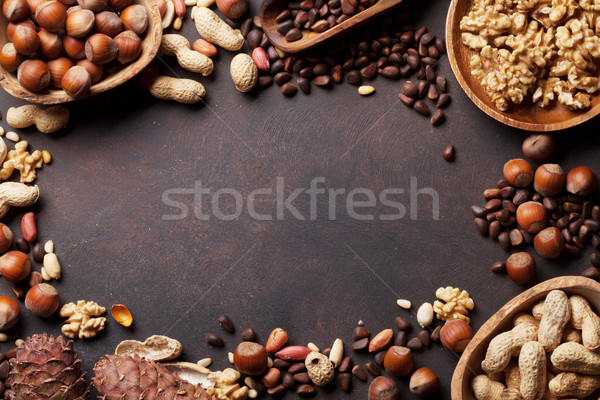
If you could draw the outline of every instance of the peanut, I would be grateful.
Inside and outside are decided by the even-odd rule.
[[[522,324],[527,323],[537,326],[539,326],[540,321],[531,315],[526,313],[518,313],[513,319],[513,325],[517,326],[518,325]]]
[[[549,389],[555,396],[562,397],[572,396],[578,398],[584,398],[590,395],[600,387],[600,376],[581,375],[573,373],[561,373],[549,382]]]
[[[481,365],[483,370],[487,372],[492,372],[504,370],[509,363],[512,356],[516,355],[524,344],[537,338],[537,326],[530,324],[521,324],[516,326],[511,330],[500,334],[492,339],[487,349],[486,356]]]
[[[544,312],[544,301],[542,300],[534,305],[532,309],[532,314],[536,319],[541,320]]]
[[[505,389],[501,394],[501,399],[506,400],[520,400],[522,399],[520,394],[518,390],[514,389]]]
[[[11,127],[21,129],[35,124],[37,129],[41,132],[46,133],[51,133],[65,127],[69,119],[69,110],[62,106],[54,106],[46,109],[42,109],[34,105],[26,105],[18,107],[13,107],[9,108],[6,118],[8,123]]]
[[[7,148],[6,144],[2,138],[0,136],[0,165],[3,163],[6,157],[8,151]]]
[[[168,28],[171,24],[173,21],[175,13],[175,9],[174,4],[172,0],[167,0],[166,5],[166,9],[164,14],[162,18],[161,25],[163,29],[163,30]]]
[[[569,300],[572,312],[571,322],[574,327],[582,330],[582,343],[587,349],[594,350],[600,348],[600,318],[597,314],[593,312],[587,300],[580,296],[575,295],[570,297]]]
[[[29,186],[22,183],[10,182],[5,182],[0,184],[0,218],[4,217],[7,213],[11,206],[24,207],[34,204],[39,199],[39,189],[37,185],[33,186]]]
[[[555,349],[560,344],[564,329],[571,318],[571,308],[569,304],[569,299],[563,290],[552,290],[547,294],[544,304],[544,312],[538,328],[538,341],[543,345],[545,350],[549,352]]]
[[[205,89],[200,83],[189,79],[180,79],[164,76],[158,76],[151,81],[148,87],[151,94],[155,97],[166,100],[173,100],[181,103],[190,104],[199,102],[205,95]]]
[[[472,380],[471,385],[476,400],[501,400],[503,391],[507,388],[502,383],[490,380],[486,375],[478,375]]]
[[[191,72],[200,73],[204,76],[207,76],[211,74],[213,70],[213,63],[211,59],[201,53],[191,50],[189,41],[183,36],[176,34],[167,34],[163,35],[160,47],[160,51],[167,56],[175,56],[180,66],[186,70]]]
[[[207,7],[195,7],[193,12],[196,29],[202,37],[202,38],[227,50],[236,51],[242,47],[244,42],[244,38],[239,30],[235,30],[232,28],[215,13]]]
[[[582,343],[582,336],[581,331],[575,328],[570,324],[568,324],[565,328],[563,332],[562,339],[563,342],[571,342]]]
[[[555,349],[551,356],[552,365],[559,370],[567,372],[573,372],[591,375],[600,375],[600,353],[598,353],[588,349],[580,344],[572,342],[568,342],[560,345]]]
[[[504,376],[507,388],[512,389],[520,390],[520,384],[521,380],[520,375],[520,370],[517,361],[513,359],[505,369],[504,372]]]
[[[239,53],[231,61],[230,71],[232,79],[237,89],[242,92],[249,92],[254,86],[258,79],[258,70],[254,62],[250,56],[244,53]]]
[[[544,346],[540,343],[535,341],[529,341],[522,346],[518,361],[520,373],[520,392],[523,400],[540,400],[544,393],[546,385],[546,355]]]

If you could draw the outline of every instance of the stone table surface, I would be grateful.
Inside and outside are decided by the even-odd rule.
[[[354,86],[343,84],[326,91],[313,87],[313,94],[284,98],[276,86],[252,96],[236,92],[228,73],[231,54],[221,50],[213,76],[199,79],[207,88],[206,104],[185,105],[153,99],[133,81],[115,90],[67,106],[73,114],[67,130],[47,136],[29,128],[18,132],[36,149],[49,149],[54,160],[39,173],[40,201],[33,209],[37,212],[41,240],[53,239],[65,274],[56,285],[63,303],[81,299],[94,300],[108,308],[114,303],[127,304],[135,318],[132,328],[121,327],[110,316],[106,330],[95,339],[75,342],[89,375],[96,361],[123,340],[164,333],[182,341],[185,361],[213,357],[215,369],[228,367],[227,354],[240,341],[238,333],[252,326],[263,343],[271,329],[281,327],[289,331],[291,344],[314,342],[324,350],[339,336],[349,347],[352,330],[361,319],[373,333],[393,326],[396,315],[408,318],[416,325],[415,315],[396,306],[398,296],[412,300],[415,310],[421,303],[434,300],[437,287],[450,285],[468,290],[476,303],[471,323],[476,329],[503,304],[526,288],[489,271],[489,265],[508,256],[492,239],[482,239],[473,227],[469,205],[482,203],[482,190],[495,185],[507,160],[522,156],[521,144],[526,133],[501,125],[478,110],[459,88],[444,57],[438,69],[448,78],[453,101],[447,111],[447,122],[438,128],[397,101],[401,84],[379,78],[372,82],[378,91],[372,97],[359,97]],[[551,159],[567,169],[585,164],[600,172],[598,120],[558,134],[558,150]],[[416,366],[428,366],[441,376],[442,399],[450,399],[450,380],[458,356],[436,345],[416,355]],[[449,2],[443,0],[416,3],[415,22],[442,36]],[[589,250],[578,259],[539,260],[537,282],[556,276],[581,273],[588,265]],[[40,332],[60,333],[61,317],[42,320],[25,311],[18,330],[21,337]],[[318,398],[365,398],[368,385],[355,380],[352,394],[319,390]],[[237,328],[235,336],[223,332],[216,320],[220,314],[230,315]],[[219,333],[226,341],[226,349],[209,348],[204,339],[207,332]],[[450,165],[441,158],[448,143],[457,147],[456,161]],[[1,113],[22,102],[0,93]],[[19,209],[5,219],[19,237]],[[198,38],[190,19],[185,20],[183,33],[192,40]],[[408,390],[408,378],[401,378],[401,399],[416,399]],[[1,281],[2,292],[10,294],[10,284]],[[311,202],[311,181],[319,189]],[[355,361],[365,363],[370,357],[357,354]],[[175,68],[175,72],[189,78],[193,75]]]

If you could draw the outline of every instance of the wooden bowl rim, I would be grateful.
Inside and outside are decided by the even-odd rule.
[[[449,62],[452,70],[460,86],[465,93],[478,108],[492,118],[509,126],[530,131],[546,132],[562,130],[578,125],[591,119],[600,113],[600,103],[586,111],[560,122],[544,123],[533,123],[512,118],[509,113],[504,113],[493,107],[491,107],[481,100],[473,91],[462,74],[470,71],[462,71],[459,67],[454,47],[462,44],[461,40],[454,44],[452,38],[454,29],[460,29],[455,12],[459,1],[470,1],[468,0],[452,0],[447,14],[445,35],[447,46],[447,53]]]
[[[507,317],[511,316],[519,307],[537,297],[543,296],[552,290],[566,290],[573,289],[588,290],[596,292],[600,295],[600,283],[588,278],[580,276],[563,276],[544,281],[518,295],[510,300],[487,320],[479,329],[463,353],[455,369],[451,383],[451,396],[452,400],[461,400],[465,399],[463,392],[463,383],[467,366],[473,352],[487,339],[489,334],[498,326],[505,322]]]
[[[158,8],[154,0],[134,0],[134,3],[143,4],[147,10],[150,10],[148,25],[143,42],[143,49],[138,59],[132,63],[126,65],[115,73],[105,78],[101,81],[91,86],[89,94],[81,99],[74,99],[61,89],[50,89],[48,93],[35,93],[27,90],[20,85],[16,79],[16,73],[9,73],[0,65],[0,84],[6,92],[16,98],[32,103],[49,105],[66,103],[91,97],[96,94],[104,92],[119,86],[134,77],[147,67],[157,54],[162,38],[162,22]],[[0,0],[0,5],[4,2]],[[1,14],[0,18],[5,18]],[[121,76],[116,77],[117,73]]]

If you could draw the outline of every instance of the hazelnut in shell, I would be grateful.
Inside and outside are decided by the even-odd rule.
[[[35,14],[35,20],[39,26],[51,32],[58,32],[64,29],[67,16],[67,6],[56,0],[51,0],[40,4],[37,8]]]
[[[34,53],[39,48],[40,44],[40,39],[36,29],[27,24],[20,24],[15,27],[12,37],[13,44],[17,52],[23,55],[28,56]]]
[[[545,134],[532,134],[523,141],[522,150],[525,156],[532,159],[537,161],[541,161],[551,156],[555,146],[555,139],[553,135]]]
[[[96,33],[89,37],[85,43],[85,55],[88,60],[96,64],[103,65],[115,59],[119,50],[113,39],[106,35],[101,33]]]
[[[120,11],[124,9],[129,6],[132,2],[132,0],[108,0],[108,4],[111,9],[116,11]]]
[[[527,187],[532,181],[534,177],[534,173],[533,169],[529,163],[525,160],[521,159],[514,159],[507,162],[504,166],[503,171],[505,179],[509,182],[510,185],[517,187]]]
[[[21,281],[29,276],[31,269],[31,262],[27,254],[14,250],[13,250],[6,253],[0,257],[0,273],[7,281],[14,283]]]
[[[421,397],[427,397],[431,396],[435,394],[439,391],[440,383],[439,378],[431,369],[426,367],[423,367],[416,370],[412,375],[409,382],[409,388],[412,393],[417,395]]]
[[[102,78],[103,73],[103,69],[102,65],[98,65],[93,63],[86,59],[82,59],[77,62],[76,65],[84,67],[90,75],[92,84],[99,82]]]
[[[19,304],[13,299],[9,297],[5,296],[0,296],[0,331],[3,331],[12,327],[19,321],[21,312]]]
[[[27,0],[28,5],[29,9],[29,15],[34,17],[38,6],[44,2],[46,0]]]
[[[77,2],[81,8],[90,10],[95,13],[103,11],[106,7],[107,2],[104,0],[77,0]]]
[[[516,284],[523,284],[531,280],[535,276],[536,270],[536,264],[533,256],[527,252],[519,252],[511,255],[506,262],[506,269],[509,276]]]
[[[586,196],[592,194],[596,189],[598,185],[597,179],[591,168],[584,166],[580,166],[572,169],[568,174],[566,180],[566,188],[569,193],[581,196]]]
[[[0,253],[4,253],[9,250],[13,242],[14,236],[10,228],[6,225],[2,223],[0,223]]]
[[[49,317],[56,312],[59,306],[59,295],[57,290],[51,285],[44,283],[39,283],[32,287],[28,292],[25,299],[25,304],[26,308],[38,316],[45,318]]]
[[[409,374],[412,370],[414,366],[414,357],[411,350],[403,346],[391,346],[386,352],[383,363],[385,369],[391,374],[398,376],[404,376]]]
[[[91,87],[91,76],[85,68],[81,66],[73,66],[66,72],[61,81],[62,88],[72,97],[76,99],[82,98],[88,95]]]
[[[66,29],[67,35],[77,38],[85,37],[94,28],[95,18],[94,13],[87,9],[79,9],[69,13],[66,20]]]
[[[38,92],[47,87],[50,83],[51,76],[46,63],[40,60],[34,59],[29,59],[22,62],[17,71],[17,81],[26,89],[33,92]]]
[[[248,0],[217,0],[216,3],[219,11],[229,18],[236,19],[241,17],[248,9]]]
[[[383,376],[377,376],[371,383],[369,387],[368,394],[368,400],[399,400],[399,390],[397,384],[391,379],[387,377]]]
[[[65,36],[63,39],[63,47],[66,53],[71,59],[76,60],[85,59],[85,40],[79,39],[69,36]]]
[[[563,189],[565,182],[565,174],[559,164],[543,164],[536,170],[534,178],[534,187],[537,192],[544,196],[553,196],[559,193]]]
[[[8,42],[2,48],[0,52],[0,64],[6,71],[10,72],[14,72],[23,61],[24,60],[24,56],[18,53],[14,47],[14,43]]]
[[[138,35],[132,31],[128,30],[117,35],[114,39],[114,41],[118,49],[117,59],[121,64],[125,64],[137,59],[140,54],[142,50],[142,42]]]
[[[233,358],[235,367],[241,372],[248,375],[260,375],[265,371],[268,365],[268,360],[265,348],[258,343],[245,341],[239,344],[235,349]]]
[[[94,28],[96,32],[103,33],[113,38],[122,31],[122,22],[118,15],[111,11],[104,11],[99,13],[95,17],[95,23]]]
[[[534,234],[542,230],[547,224],[547,215],[546,210],[542,204],[538,202],[530,201],[522,204],[517,208],[516,216],[518,224],[522,229],[531,234]]]
[[[547,227],[538,233],[534,238],[534,246],[539,255],[545,258],[555,258],[560,255],[564,248],[564,239],[560,230],[555,227]]]
[[[27,19],[22,21],[16,22],[9,22],[6,29],[7,36],[9,41],[12,41],[14,32],[18,26],[22,25],[26,25],[31,27],[32,28],[37,32],[37,27],[31,20]]]
[[[65,57],[62,57],[49,61],[47,65],[49,69],[51,77],[51,86],[58,88],[62,88],[62,79],[65,74],[74,64],[69,58]]]
[[[62,40],[60,36],[56,33],[49,32],[43,29],[39,31],[38,35],[40,39],[40,46],[38,52],[42,58],[49,60],[55,59],[59,56],[63,49]]]
[[[137,35],[142,35],[145,31],[147,27],[148,22],[148,18],[146,10],[144,6],[138,4],[134,4],[129,6],[122,11],[120,17],[122,21],[124,30],[133,30]]]
[[[451,320],[446,322],[440,331],[440,339],[444,347],[454,352],[460,353],[463,352],[473,337],[473,331],[469,324],[463,320],[457,319],[455,320]]]
[[[20,20],[24,18],[28,15],[29,11],[29,7],[26,0],[5,0],[2,7],[2,11],[5,17],[10,21],[16,21]]]

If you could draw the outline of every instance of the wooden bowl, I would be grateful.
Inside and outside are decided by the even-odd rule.
[[[552,290],[559,289],[564,291],[568,294],[577,294],[585,297],[596,310],[600,310],[600,283],[585,277],[577,276],[566,276],[548,280],[537,285],[519,295],[511,300],[496,313],[480,328],[463,353],[453,374],[451,386],[451,400],[475,400],[470,385],[471,381],[476,375],[482,373],[481,364],[490,342],[495,336],[512,328],[512,320],[515,315],[521,312],[531,312],[532,307],[541,300]]]
[[[143,46],[140,56],[133,62],[126,65],[121,69],[105,78],[101,81],[91,86],[90,92],[87,97],[112,89],[127,81],[138,74],[153,60],[156,55],[161,42],[162,34],[162,30],[160,14],[154,0],[134,0],[133,3],[142,4],[146,9],[148,16],[148,27],[142,42]],[[32,103],[43,104],[53,104],[66,103],[75,100],[63,90],[55,89],[49,89],[36,93],[27,90],[20,85],[17,80],[16,73],[9,73],[0,66],[0,85],[10,94],[15,97]],[[0,47],[7,43],[8,39],[6,33],[6,29],[8,22],[4,16],[0,13]]]
[[[600,113],[600,95],[593,95],[591,108],[587,110],[573,111],[554,100],[554,105],[547,108],[540,108],[534,104],[530,93],[521,105],[512,104],[506,112],[499,111],[490,100],[488,95],[477,79],[471,75],[470,60],[475,51],[462,44],[460,25],[460,21],[470,8],[471,0],[452,0],[447,17],[446,26],[446,37],[448,58],[454,74],[462,89],[467,95],[480,109],[493,118],[507,125],[521,129],[532,131],[554,131],[569,128],[587,121]]]

